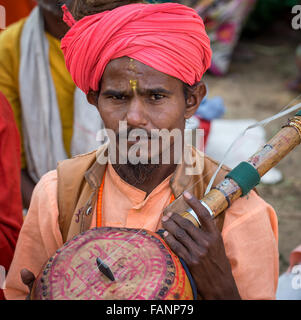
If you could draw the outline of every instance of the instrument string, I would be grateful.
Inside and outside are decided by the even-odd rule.
[[[88,286],[88,283],[93,281],[94,280],[99,276],[100,272],[97,266],[95,268],[94,267],[90,273],[89,273],[85,282],[80,278],[82,277],[79,278],[82,283],[81,285],[80,285],[75,289],[80,290],[84,287],[82,286]],[[123,247],[120,246],[105,258],[100,260],[109,265],[109,261],[110,259],[116,262],[117,260],[111,258]],[[123,245],[124,245],[130,241],[138,235],[143,229],[143,226],[141,229],[136,232],[126,241],[125,241]],[[114,276],[117,280],[118,278],[118,274],[117,276],[115,272],[114,275]],[[133,249],[129,252],[131,253],[134,249]],[[95,262],[96,264],[96,260],[95,258]]]
[[[240,133],[237,137],[231,144],[225,153],[218,167],[212,177],[209,183],[205,192],[206,196],[210,191],[218,173],[225,162],[229,154],[232,150],[235,145],[246,133],[249,130],[260,126],[264,127],[273,121],[301,108],[301,103],[299,103],[289,108],[288,107],[288,106],[301,97],[301,95],[299,95],[290,102],[290,103],[283,107],[281,111],[276,114],[272,116],[257,122],[249,126]]]
[[[88,274],[87,282],[93,282],[98,276],[100,271],[99,270],[97,266]],[[102,259],[103,262],[109,265],[109,260],[114,260],[112,261],[116,262],[116,259],[113,258],[116,254],[123,247],[117,247],[114,251],[109,254],[106,258]],[[145,222],[142,227],[129,238],[125,243],[129,242],[136,237],[137,237],[140,232],[143,231],[146,224],[146,222]],[[192,185],[189,189],[193,188],[193,187],[203,179],[208,176],[214,173],[214,169],[211,169],[206,175],[202,174],[202,178]],[[167,208],[177,201],[178,201],[184,196],[182,195],[181,195],[171,203]],[[85,285],[86,286],[88,285],[83,280],[82,283],[77,289],[81,288]],[[134,249],[133,249],[128,253],[130,254]],[[118,276],[114,278],[118,278]],[[116,276],[116,274],[113,275]]]
[[[195,182],[189,189],[191,189],[197,185],[201,181],[206,177],[212,173],[214,173],[213,174],[204,194],[205,195],[210,191],[218,173],[224,164],[230,152],[239,140],[239,139],[243,137],[248,130],[256,127],[261,125],[263,128],[269,124],[271,122],[292,112],[301,108],[301,104],[297,104],[288,109],[289,106],[296,102],[296,101],[301,99],[301,94],[294,98],[287,104],[283,107],[282,106],[281,111],[272,116],[260,121],[256,122],[247,128],[240,134],[238,136],[231,144],[227,151],[225,153],[217,169],[215,171],[214,169],[209,171],[206,175],[202,175],[200,179]],[[171,206],[182,199],[184,195],[182,195],[173,201],[173,203],[169,206]]]
[[[97,266],[88,274],[88,276],[86,282],[82,281],[81,285],[77,287],[78,290],[88,285],[87,282],[92,282],[98,277],[100,272]],[[101,260],[108,265],[109,265],[109,261],[112,260],[116,263],[117,260],[113,258],[116,254],[123,247],[119,246],[121,247],[118,247],[105,258]],[[137,237],[140,232],[143,231],[146,224],[146,221],[141,228],[136,232],[126,241],[125,240],[125,244],[129,242],[136,237]],[[192,185],[189,189],[193,188],[193,187],[203,179],[208,176],[212,174],[216,170],[212,169],[206,174],[202,174],[202,178]],[[171,203],[167,208],[184,197],[181,195]],[[115,278],[118,279],[118,275],[114,274]],[[129,255],[134,249],[134,248],[128,253]]]
[[[281,109],[281,111],[272,116],[257,122],[253,124],[248,127],[240,134],[238,136],[232,143],[228,149],[225,153],[221,162],[216,170],[212,169],[206,174],[202,174],[199,180],[198,180],[192,185],[188,188],[191,189],[203,180],[206,176],[213,174],[206,190],[205,195],[210,191],[218,173],[224,164],[229,154],[232,150],[236,144],[239,139],[245,135],[248,130],[261,126],[264,127],[273,121],[282,117],[296,110],[301,109],[301,102],[289,108],[289,106],[297,100],[301,98],[301,94],[296,97],[289,103]],[[109,261],[112,260],[115,262],[117,260],[112,258],[123,248],[119,246],[111,253],[105,258],[101,260],[109,265]],[[90,273],[87,278],[87,282],[96,279],[100,272],[97,266]],[[146,224],[145,222],[144,225],[127,240],[125,244],[129,242],[133,239],[138,236],[138,234],[142,231]],[[171,203],[167,208],[173,205],[184,197],[181,195]],[[88,284],[81,280],[82,284],[76,289],[82,288],[83,285],[87,286]],[[133,249],[128,253],[130,254],[134,249]]]

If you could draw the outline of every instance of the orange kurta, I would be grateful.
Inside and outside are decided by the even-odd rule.
[[[274,209],[252,191],[249,195],[236,201],[226,213],[222,235],[226,251],[239,292],[243,299],[274,299],[278,280],[278,234],[277,219]],[[57,189],[57,171],[51,171],[40,180],[34,191],[29,211],[20,234],[14,258],[7,278],[5,294],[7,299],[25,299],[29,289],[21,282],[20,273],[21,268],[27,268],[37,275],[47,259],[54,254],[57,249],[63,245],[62,236],[59,229],[58,220]],[[171,193],[168,177],[145,198],[146,193],[128,184],[119,177],[109,164],[107,171],[103,193],[103,226],[109,226],[145,228],[155,231],[159,228],[162,211],[169,204]],[[91,224],[91,228],[96,227],[96,209]]]
[[[170,202],[172,193],[169,184],[170,176],[166,179],[146,197],[146,192],[145,192],[130,185],[119,177],[111,165],[109,165],[106,174],[103,195],[102,209],[103,215],[101,225],[106,226],[117,227],[142,228],[155,231],[160,227],[159,223],[163,208],[167,207]],[[96,220],[93,218],[93,227]]]

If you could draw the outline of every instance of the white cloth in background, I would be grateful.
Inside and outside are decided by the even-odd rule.
[[[21,56],[19,76],[21,102],[22,106],[22,123],[25,151],[28,171],[32,179],[36,182],[47,172],[56,168],[58,161],[66,159],[67,155],[64,146],[62,132],[62,127],[55,89],[52,78],[49,63],[49,45],[44,30],[44,21],[39,7],[35,7],[24,26],[21,37]],[[72,156],[94,150],[99,147],[99,142],[95,141],[98,130],[104,128],[102,120],[96,108],[89,104],[84,93],[78,87],[75,91],[74,108],[74,121],[71,151]]]
[[[214,159],[218,161],[222,161],[226,152],[235,139],[249,126],[257,122],[256,120],[250,119],[228,120],[224,119],[218,119],[212,121],[209,135],[205,152]],[[233,168],[237,166],[241,161],[245,161],[261,147],[266,143],[266,136],[264,128],[260,127],[256,127],[246,132],[244,136],[239,139],[226,159],[225,163],[228,167]],[[266,183],[276,183],[282,180],[282,173],[277,169],[273,168],[261,178],[261,182]]]

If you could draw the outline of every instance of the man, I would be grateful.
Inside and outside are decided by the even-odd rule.
[[[73,25],[62,41],[62,47],[68,68],[74,81],[87,95],[89,102],[95,105],[101,115],[110,138],[110,144],[102,146],[98,151],[61,162],[57,169],[45,175],[35,189],[30,209],[21,232],[14,259],[7,280],[6,298],[11,299],[21,299],[25,298],[42,266],[52,254],[68,240],[89,228],[107,226],[115,227],[142,228],[155,231],[163,227],[165,239],[173,251],[185,261],[195,281],[199,295],[204,299],[274,299],[278,280],[277,219],[274,210],[253,191],[247,196],[238,200],[214,223],[208,213],[195,198],[202,198],[211,177],[217,167],[217,163],[192,148],[192,153],[200,170],[194,175],[187,170],[189,166],[184,162],[177,163],[179,154],[174,151],[179,141],[172,138],[170,149],[160,144],[159,163],[133,164],[129,155],[137,143],[141,148],[136,150],[143,159],[152,159],[152,151],[149,143],[155,130],[178,131],[183,139],[185,121],[195,112],[206,92],[205,86],[201,79],[210,64],[211,54],[209,40],[200,17],[190,8],[177,4],[133,4],[83,18],[76,23],[69,12],[65,11],[65,21]],[[195,212],[203,227],[199,228],[177,214],[190,206]],[[122,135],[129,139],[133,131],[139,129],[147,134],[138,141],[135,137],[124,144],[120,143]],[[169,153],[171,161],[167,163],[161,161],[165,152]],[[227,173],[224,167],[218,176],[218,181]],[[119,130],[121,122],[126,122],[125,131]],[[116,151],[118,155],[113,162],[112,154]],[[168,207],[173,196],[176,200]],[[187,152],[181,147],[181,154]],[[122,162],[128,153],[127,161]],[[198,160],[204,161],[202,166]]]
[[[9,104],[3,94],[0,92],[0,253],[0,273],[1,271],[0,277],[1,281],[0,286],[0,300],[4,298],[3,291],[5,275],[4,271],[8,272],[13,256],[20,229],[23,221],[22,216],[22,207],[20,187],[20,140],[17,128],[14,119],[13,113]]]
[[[0,89],[5,95],[11,104],[22,140],[21,155],[23,206],[28,209],[34,186],[44,173],[55,168],[58,161],[77,154],[93,150],[98,145],[96,141],[96,131],[101,128],[102,122],[97,113],[87,102],[80,90],[76,88],[66,68],[63,54],[60,48],[60,40],[68,30],[68,26],[63,22],[60,4],[65,2],[70,8],[73,0],[63,1],[39,0],[38,5],[27,19],[23,19],[7,28],[0,36]],[[84,124],[89,122],[89,127]],[[83,119],[87,120],[83,125]]]

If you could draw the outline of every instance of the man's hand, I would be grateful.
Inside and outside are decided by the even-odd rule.
[[[162,218],[162,224],[165,230],[164,237],[167,243],[176,255],[182,258],[186,263],[192,275],[197,287],[199,295],[204,299],[241,299],[233,277],[230,264],[226,255],[222,237],[210,215],[207,211],[195,197],[185,191],[184,198],[187,203],[196,213],[201,224],[201,228],[195,227],[191,221],[182,217],[178,214],[169,213]]]
[[[29,293],[27,297],[26,296],[26,300],[30,300],[30,297],[33,285],[36,278],[35,277],[33,273],[27,269],[22,269],[21,272],[21,278],[24,284],[28,286],[29,290]]]

